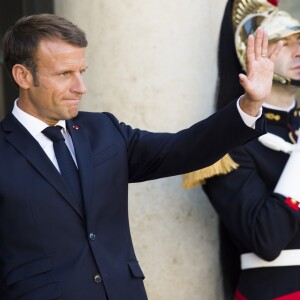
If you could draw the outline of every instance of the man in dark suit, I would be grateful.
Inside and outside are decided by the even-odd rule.
[[[248,42],[249,75],[239,75],[246,92],[238,103],[232,104],[205,120],[175,134],[163,133],[153,133],[133,128],[118,121],[112,114],[78,112],[78,105],[81,97],[86,91],[82,76],[86,68],[85,50],[87,43],[84,33],[76,26],[63,18],[52,15],[36,15],[22,18],[6,32],[3,42],[5,63],[19,89],[19,97],[15,102],[13,110],[0,124],[0,163],[1,167],[0,180],[0,299],[41,300],[57,299],[78,300],[138,300],[147,299],[143,283],[144,276],[135,255],[130,235],[128,219],[128,183],[137,182],[181,174],[207,166],[219,159],[233,147],[242,144],[264,132],[264,120],[259,117],[261,104],[270,91],[273,72],[273,63],[281,49],[279,45],[269,59],[265,57],[267,42],[266,33],[259,28],[255,38],[251,36]],[[70,153],[75,172],[70,164]]]

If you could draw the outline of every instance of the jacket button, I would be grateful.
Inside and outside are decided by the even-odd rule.
[[[96,237],[96,235],[92,233],[90,233],[89,236],[90,240],[94,241]]]
[[[97,283],[101,283],[102,282],[102,278],[101,278],[100,274],[96,274],[94,277],[94,282]]]

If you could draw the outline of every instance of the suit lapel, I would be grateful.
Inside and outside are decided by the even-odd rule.
[[[83,219],[83,212],[77,207],[70,200],[72,196],[69,191],[62,179],[61,176],[51,161],[45,153],[38,143],[18,120],[11,114],[10,114],[3,120],[2,125],[4,130],[7,134],[4,137],[20,154],[24,156],[35,169],[51,184],[72,207]]]
[[[86,217],[88,213],[88,203],[91,198],[92,184],[92,175],[93,171],[92,162],[92,157],[91,152],[90,143],[86,135],[85,136],[83,125],[78,124],[73,120],[69,120],[66,122],[68,131],[70,133],[72,140],[75,152],[76,159],[78,167],[80,178],[84,204]]]

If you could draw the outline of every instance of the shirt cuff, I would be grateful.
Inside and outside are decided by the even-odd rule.
[[[237,108],[242,119],[247,126],[253,128],[253,129],[255,128],[255,124],[258,119],[262,116],[262,108],[260,108],[260,111],[257,117],[254,117],[249,115],[242,111],[241,107],[240,109],[240,103],[239,105],[240,100],[243,96],[244,95],[240,96],[238,100],[237,101]]]

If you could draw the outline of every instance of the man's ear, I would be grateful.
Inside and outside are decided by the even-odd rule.
[[[19,86],[21,88],[26,89],[30,88],[33,84],[33,77],[31,73],[24,65],[20,64],[15,64],[12,69],[12,75],[14,79]]]

